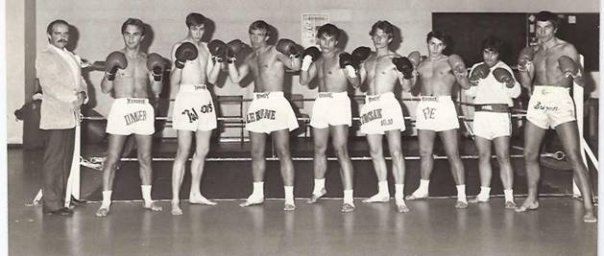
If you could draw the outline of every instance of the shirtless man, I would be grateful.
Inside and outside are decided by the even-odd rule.
[[[511,68],[499,59],[503,44],[500,39],[490,36],[483,40],[481,50],[484,61],[474,65],[470,72],[470,82],[473,86],[464,92],[468,95],[474,97],[475,110],[473,126],[475,141],[479,154],[479,167],[481,188],[479,193],[475,199],[470,200],[470,202],[488,202],[490,195],[490,185],[492,177],[491,158],[491,144],[494,144],[497,158],[500,168],[500,176],[504,188],[505,202],[505,208],[513,210],[516,206],[513,196],[513,172],[509,154],[511,131],[512,133],[510,109],[513,105],[513,98],[517,98],[520,94],[520,84],[515,80]]]
[[[319,198],[326,194],[325,183],[325,176],[327,165],[326,151],[330,133],[332,137],[332,143],[340,164],[340,172],[344,189],[344,201],[341,212],[352,212],[355,207],[353,200],[353,166],[348,153],[347,143],[349,128],[352,123],[351,104],[347,92],[349,82],[355,88],[359,88],[360,80],[355,70],[350,70],[339,64],[351,60],[350,55],[338,48],[338,40],[341,30],[332,24],[325,24],[319,28],[317,37],[321,51],[316,47],[309,47],[304,51],[300,77],[300,85],[308,85],[313,79],[318,78],[319,88],[319,93],[314,103],[312,116],[310,124],[313,128],[314,150],[314,189],[309,203],[316,203]]]
[[[250,132],[253,185],[253,192],[241,206],[244,207],[263,203],[264,199],[263,183],[265,170],[265,158],[264,154],[267,134],[272,136],[276,152],[280,160],[281,172],[283,179],[285,194],[285,203],[284,210],[290,211],[295,209],[293,190],[294,180],[294,170],[289,147],[289,132],[298,127],[298,122],[290,104],[283,95],[285,69],[300,70],[300,56],[301,50],[294,42],[288,39],[280,39],[275,46],[268,45],[270,25],[259,19],[251,24],[248,31],[253,52],[247,56],[238,68],[235,63],[235,57],[243,43],[237,39],[229,43],[227,52],[229,77],[233,83],[238,83],[249,74],[253,74],[255,87],[253,100],[248,109],[246,129]]]
[[[542,141],[546,132],[550,127],[555,129],[562,143],[566,155],[574,170],[574,178],[577,182],[583,197],[584,211],[583,222],[596,222],[591,188],[588,176],[588,171],[580,156],[580,139],[575,114],[574,104],[569,94],[573,81],[583,87],[582,69],[579,59],[579,54],[573,45],[555,36],[559,23],[557,16],[550,12],[544,11],[536,14],[536,36],[538,40],[538,45],[534,47],[528,47],[521,51],[518,62],[519,66],[521,84],[532,92],[527,111],[527,123],[525,127],[525,160],[528,184],[528,196],[522,205],[516,209],[518,213],[539,208],[538,195],[538,183],[540,176],[539,155]],[[534,88],[530,87],[534,84]]]
[[[365,103],[361,109],[360,115],[361,119],[361,132],[366,134],[374,167],[378,181],[378,193],[362,202],[368,203],[379,202],[389,202],[390,196],[387,179],[387,168],[382,145],[384,133],[387,137],[389,150],[392,160],[392,168],[395,185],[395,202],[398,212],[408,212],[403,193],[404,187],[405,169],[404,158],[401,146],[401,131],[405,130],[404,118],[400,104],[393,92],[397,82],[401,84],[404,90],[409,91],[413,78],[412,72],[413,68],[410,62],[406,57],[402,57],[389,49],[389,44],[393,41],[394,26],[387,21],[381,20],[373,24],[369,34],[373,42],[376,52],[370,54],[360,67],[361,82],[367,81],[368,87]],[[352,56],[357,56],[354,51]]]
[[[190,13],[186,18],[185,23],[188,29],[187,37],[173,46],[172,59],[175,64],[172,70],[170,82],[172,90],[176,96],[172,116],[173,128],[177,130],[178,146],[172,172],[172,190],[171,215],[182,215],[182,210],[179,205],[179,194],[185,170],[185,165],[188,159],[194,133],[196,146],[191,165],[191,186],[189,196],[189,204],[196,204],[215,205],[216,203],[205,198],[201,193],[200,185],[203,172],[205,159],[209,151],[212,131],[217,127],[215,109],[210,92],[207,86],[216,82],[220,69],[220,63],[214,62],[206,43],[201,42],[205,29],[206,18],[200,13]],[[217,46],[224,49],[227,45]]]
[[[152,179],[151,156],[152,136],[154,132],[154,110],[148,99],[149,86],[153,94],[158,97],[162,90],[162,76],[165,65],[162,58],[156,54],[147,55],[141,51],[140,46],[145,34],[145,25],[140,19],[130,18],[123,23],[121,30],[126,47],[107,56],[106,67],[106,72],[101,84],[102,93],[112,93],[115,99],[107,119],[107,131],[109,138],[108,155],[103,166],[103,200],[101,206],[95,214],[100,217],[108,216],[110,209],[112,189],[116,168],[126,137],[134,132],[137,145],[137,155],[140,167],[139,173],[142,181],[141,189],[144,202],[144,208],[154,211],[161,211],[162,207],[156,204],[151,198]]]
[[[451,168],[452,175],[457,186],[457,197],[456,208],[467,208],[467,201],[465,192],[464,167],[458,150],[458,134],[459,122],[455,106],[451,98],[452,90],[457,81],[465,90],[471,86],[468,79],[466,67],[460,56],[454,54],[449,56],[442,54],[448,44],[446,35],[439,31],[433,31],[427,34],[427,41],[429,56],[421,62],[418,52],[414,52],[410,54],[411,61],[417,64],[416,70],[421,80],[421,100],[417,107],[416,114],[416,127],[418,131],[419,145],[421,164],[421,178],[419,188],[406,198],[410,200],[423,199],[427,197],[430,178],[433,168],[433,151],[435,136],[439,134],[444,146]]]

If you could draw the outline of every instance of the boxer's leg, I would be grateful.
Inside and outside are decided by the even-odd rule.
[[[205,164],[205,160],[210,148],[210,139],[213,131],[204,131],[198,130],[196,133],[196,148],[191,165],[191,175],[192,177],[191,188],[189,196],[189,203],[195,204],[216,205],[216,203],[211,201],[207,199],[201,194],[201,190],[200,188]]]
[[[313,164],[314,180],[314,186],[311,198],[308,202],[310,203],[314,203],[321,197],[326,194],[325,183],[325,175],[327,167],[327,161],[325,153],[327,148],[329,137],[329,127],[325,128],[313,128],[314,154]]]
[[[175,158],[173,163],[172,174],[172,195],[171,208],[172,206],[171,214],[176,215],[181,215],[182,211],[179,205],[179,198],[180,190],[185,171],[186,162],[187,162],[191,145],[193,132],[185,130],[177,130],[177,134],[178,146]]]
[[[347,143],[348,139],[349,129],[348,125],[340,125],[336,126],[331,126],[330,128],[332,135],[332,143],[340,165],[340,173],[344,190],[344,194],[343,205],[341,211],[344,212],[349,212],[353,211],[355,207],[353,197],[353,180],[354,172],[353,167],[348,151]]]
[[[387,180],[387,168],[383,153],[383,144],[382,146],[383,134],[367,134],[367,139],[369,146],[370,153],[376,174],[378,182],[378,193],[374,195],[367,199],[362,201],[366,203],[379,202],[388,202],[390,197]]]

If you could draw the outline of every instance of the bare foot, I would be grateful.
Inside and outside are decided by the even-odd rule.
[[[419,200],[426,199],[428,196],[428,192],[424,193],[418,190],[416,190],[416,191],[404,198],[407,200]]]
[[[583,221],[586,223],[593,223],[597,222],[597,219],[593,211],[594,210],[588,210],[583,217]]]
[[[505,204],[505,208],[508,209],[515,209],[516,207],[516,203],[513,201],[506,201]]]
[[[396,205],[397,207],[397,211],[400,213],[406,213],[410,211],[408,207],[407,207],[405,202],[403,201],[405,200],[397,200]]]
[[[204,197],[200,195],[198,196],[190,196],[189,201],[190,204],[196,204],[213,206],[217,204],[216,203],[207,199]]]
[[[171,214],[176,216],[177,215],[182,215],[183,213],[182,209],[179,207],[179,203],[177,202],[172,202],[171,205]]]
[[[476,196],[476,197],[469,200],[468,199],[468,203],[485,203],[489,201],[489,197],[484,198],[479,196]]]
[[[259,197],[251,196],[247,198],[246,201],[240,204],[241,207],[246,207],[254,205],[262,204],[264,200],[264,198],[263,197]]]
[[[524,212],[538,209],[539,207],[539,203],[540,202],[527,199],[521,206],[516,208],[515,211],[518,212]]]
[[[369,198],[362,201],[364,203],[375,203],[373,202],[384,203],[389,202],[389,195],[385,194],[382,194],[378,193]]]
[[[351,212],[355,210],[355,208],[354,204],[348,203],[344,203],[341,209],[341,212],[346,213]]]
[[[295,204],[291,203],[285,203],[283,210],[286,211],[291,211],[295,210],[296,206],[295,208]]]
[[[162,206],[157,205],[156,202],[152,201],[148,202],[145,202],[143,208],[148,210],[155,211],[161,211],[163,210]]]
[[[322,189],[319,194],[315,195],[314,192],[311,197],[308,201],[307,203],[312,204],[317,202],[319,198],[320,198],[326,194],[326,190],[324,189]]]
[[[458,200],[455,205],[455,208],[460,209],[464,209],[468,207],[468,203],[466,201],[462,201]]]
[[[98,217],[105,217],[107,216],[109,212],[109,208],[102,207],[97,210],[96,215]]]

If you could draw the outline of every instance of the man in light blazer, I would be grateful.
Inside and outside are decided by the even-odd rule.
[[[64,207],[64,197],[71,166],[74,148],[75,134],[75,128],[79,119],[80,107],[87,102],[87,90],[86,83],[81,75],[81,59],[66,49],[69,39],[69,24],[63,20],[55,20],[48,25],[47,30],[49,46],[37,55],[35,66],[38,80],[43,92],[41,110],[40,129],[45,130],[47,134],[47,141],[43,159],[43,212],[49,215],[70,216],[74,213],[69,209]]]

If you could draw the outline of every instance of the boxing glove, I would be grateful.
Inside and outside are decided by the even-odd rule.
[[[403,74],[403,78],[405,79],[409,79],[413,78],[413,69],[414,71],[413,65],[410,60],[406,57],[394,57],[396,58],[392,58],[392,62],[395,66],[397,70]]]
[[[216,39],[208,43],[208,48],[210,53],[215,61],[220,63],[224,61],[224,58],[226,57],[227,47],[227,46],[223,41]]]
[[[360,46],[362,47],[357,47],[351,54],[353,58],[353,60],[359,64],[363,62],[368,58],[371,53],[371,49],[368,47]]]
[[[355,63],[351,54],[344,52],[339,55],[339,64],[340,68],[345,69],[346,69],[351,77],[356,77],[356,71],[358,67],[355,66]]]
[[[303,59],[301,69],[303,71],[307,71],[312,63],[313,62],[317,60],[321,55],[321,51],[316,47],[313,46],[308,48],[304,50],[303,55]]]
[[[277,43],[276,47],[277,51],[287,56],[299,57],[301,51],[295,42],[289,39],[280,39]]]
[[[453,54],[449,56],[448,61],[448,62],[452,69],[454,74],[458,76],[467,75],[467,71],[465,67],[465,65],[462,59],[459,55]]]
[[[176,49],[175,56],[176,60],[175,61],[175,67],[179,69],[180,69],[184,68],[186,61],[193,60],[197,58],[198,54],[198,50],[196,46],[192,43],[190,42],[184,42]]]
[[[105,62],[105,69],[107,78],[109,81],[113,81],[115,79],[115,75],[118,69],[125,69],[128,65],[126,57],[123,52],[115,51],[108,55]]]
[[[565,77],[569,77],[576,78],[580,76],[579,68],[577,64],[570,57],[566,56],[561,56],[558,60],[560,70],[564,73]]]
[[[524,72],[528,71],[528,68],[531,64],[534,57],[534,52],[533,48],[529,46],[521,50],[521,51],[518,58],[518,70],[522,72]]]
[[[505,84],[507,88],[511,88],[514,86],[515,82],[512,74],[507,70],[503,68],[497,68],[493,70],[493,75],[498,82],[505,83]]]
[[[417,68],[421,60],[421,54],[417,51],[413,51],[407,57],[412,64],[414,68]]]
[[[148,55],[147,60],[147,67],[152,73],[152,74],[154,81],[161,81],[165,69],[166,63],[163,57],[162,58],[159,54],[153,53],[152,53]]]
[[[490,73],[490,69],[488,65],[486,63],[482,63],[478,65],[472,70],[472,71],[470,75],[470,81],[475,82],[476,82],[481,79],[485,79],[489,74]]]
[[[240,51],[246,47],[246,44],[242,42],[242,41],[238,39],[235,39],[227,43],[227,50],[226,54],[228,61],[228,63],[233,63],[236,56]]]

